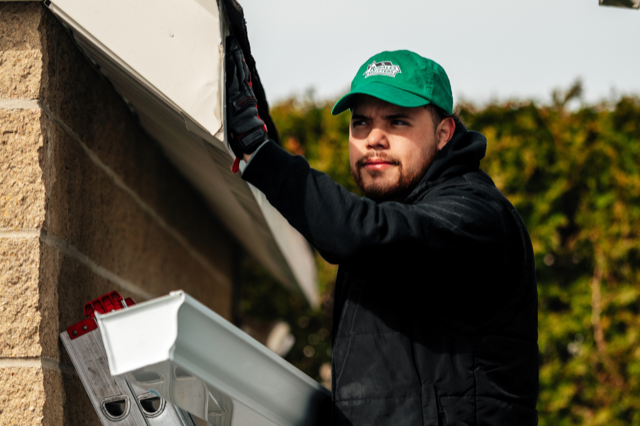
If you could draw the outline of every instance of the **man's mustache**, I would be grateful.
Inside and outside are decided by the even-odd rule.
[[[399,165],[400,163],[398,160],[384,153],[374,153],[372,154],[368,154],[364,156],[357,160],[356,165],[357,169],[364,167],[366,162],[374,161],[375,160],[379,160],[390,163],[394,165]]]

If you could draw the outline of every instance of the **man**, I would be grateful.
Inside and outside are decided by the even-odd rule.
[[[354,77],[350,91],[334,106],[333,115],[351,109],[349,144],[351,173],[366,197],[359,198],[309,166],[302,157],[288,154],[271,141],[264,142],[265,132],[254,106],[246,105],[252,97],[250,79],[239,48],[230,40],[227,73],[230,138],[233,151],[247,162],[241,177],[261,190],[272,204],[330,262],[340,264],[335,289],[333,341],[333,425],[537,425],[536,400],[538,391],[537,294],[533,254],[528,233],[517,212],[478,165],[486,150],[486,139],[480,134],[466,129],[453,112],[450,84],[445,72],[437,63],[408,51],[382,52],[365,62]]]

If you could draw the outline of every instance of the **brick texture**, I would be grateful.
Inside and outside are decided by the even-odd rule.
[[[0,9],[0,98],[8,98],[37,99],[41,86],[42,58],[39,26],[42,20],[43,8],[28,4],[14,3],[5,3]]]
[[[45,218],[45,190],[42,179],[42,169],[40,163],[40,156],[43,142],[40,125],[40,110],[0,110],[0,228],[22,229],[27,228],[40,228]]]
[[[181,288],[223,316],[231,318],[232,268],[237,251],[235,242],[211,212],[203,199],[166,158],[160,148],[142,129],[111,85],[93,70],[56,18],[40,2],[0,2],[0,425],[96,425],[100,424],[77,376],[68,367],[70,361],[57,336],[70,325],[82,319],[82,304],[113,289],[140,301]]]
[[[39,276],[39,247],[40,243],[37,238],[16,240],[12,239],[0,239],[0,280],[2,284],[0,296],[0,357],[31,357],[41,355],[41,348],[38,331],[41,316],[38,310],[39,294],[38,290]]]
[[[43,424],[43,412],[46,401],[44,389],[44,377],[43,370],[39,368],[20,367],[16,368],[10,367],[0,368],[0,424],[4,426],[13,425],[38,425]]]

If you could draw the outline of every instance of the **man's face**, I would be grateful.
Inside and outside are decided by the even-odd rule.
[[[409,108],[397,106],[367,95],[360,95],[352,110],[349,139],[349,149],[351,172],[356,182],[365,196],[379,202],[393,200],[400,201],[407,196],[424,175],[439,149],[443,148],[450,136],[443,142],[437,135],[442,124],[435,128],[431,114],[425,107]]]

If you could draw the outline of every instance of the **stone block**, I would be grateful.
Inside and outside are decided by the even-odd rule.
[[[21,110],[0,110],[0,228],[22,229],[27,228],[35,229],[41,226],[45,216],[45,190],[42,177],[42,172],[40,159],[43,143],[40,125],[41,111],[37,109]]]
[[[40,91],[40,82],[42,71],[42,59],[40,33],[38,29],[44,12],[41,4],[35,3],[27,3],[1,2],[0,7],[0,98],[37,99]]]
[[[37,50],[41,49],[39,26],[41,22],[43,13],[43,8],[41,4],[34,2],[3,2],[0,6],[0,51],[4,51],[11,50],[16,51]]]
[[[0,370],[0,425],[41,425],[43,420],[43,414],[45,402],[44,376],[42,368],[30,367],[2,367]]]
[[[39,329],[41,321],[41,314],[38,309],[39,305],[39,279],[40,253],[40,242],[36,236],[30,239],[18,239],[0,238],[0,245],[0,308],[0,357],[14,357],[39,356],[42,352],[39,335]]]
[[[42,56],[40,52],[35,50],[31,51],[0,51],[0,98],[7,99],[38,99],[40,88],[40,78],[42,70]]]

